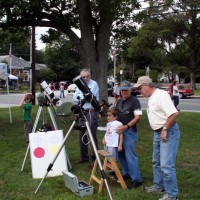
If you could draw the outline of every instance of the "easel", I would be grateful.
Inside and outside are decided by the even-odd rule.
[[[50,104],[43,106],[39,106],[38,110],[34,124],[32,131],[33,134],[34,132],[35,134],[36,130],[41,114],[44,107],[47,108],[49,114],[55,130],[58,130],[58,128],[53,114],[51,108],[52,105],[48,105]],[[30,147],[30,143],[27,148],[23,162],[21,169],[22,172],[24,168],[24,167],[27,157]],[[72,169],[72,167],[68,157],[66,153],[67,162],[69,165],[70,169]]]
[[[114,156],[108,153],[108,152],[103,150],[99,150],[98,153],[103,159],[103,168],[105,171],[109,169],[114,171],[116,176],[118,180],[118,181],[123,189],[127,189],[126,183],[125,183],[123,178],[121,174],[117,164],[113,157]],[[90,185],[93,181],[96,181],[99,185],[99,190],[98,188],[99,193],[102,192],[104,180],[105,179],[101,178],[100,179],[96,176],[97,168],[97,160],[95,160],[93,169],[92,170],[91,176],[89,182]]]

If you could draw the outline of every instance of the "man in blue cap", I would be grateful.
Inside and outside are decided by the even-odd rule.
[[[139,100],[135,97],[131,95],[131,89],[132,87],[130,82],[126,80],[120,83],[120,90],[121,98],[118,99],[116,105],[120,112],[119,118],[118,119],[123,125],[118,128],[117,131],[119,134],[123,134],[123,151],[119,153],[119,160],[122,166],[124,180],[131,179],[130,185],[126,186],[130,189],[135,188],[142,186],[142,179],[140,173],[139,165],[137,156],[135,151],[136,145],[138,138],[137,126],[136,125],[140,120],[141,114],[142,116],[141,106]]]

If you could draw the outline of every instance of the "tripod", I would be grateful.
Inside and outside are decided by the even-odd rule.
[[[44,106],[39,106],[38,110],[34,124],[32,131],[32,133],[35,133],[36,131],[37,126],[40,118],[40,116],[44,107],[46,107],[50,116],[52,122],[55,130],[58,130],[56,122],[50,106],[51,106],[51,104],[47,104]],[[24,168],[24,167],[28,154],[30,147],[30,142],[27,148],[23,162],[21,169],[22,172]],[[68,163],[70,168],[72,168],[71,164],[67,155],[66,153],[67,163]]]
[[[45,174],[43,178],[40,182],[36,190],[35,189],[35,194],[36,194],[43,182],[45,178],[48,174],[48,173],[51,169],[53,167],[54,163],[56,160],[65,143],[66,142],[69,135],[71,131],[75,125],[76,123],[79,119],[80,117],[83,120],[87,129],[88,134],[91,141],[94,152],[99,165],[101,174],[103,179],[104,179],[105,184],[110,198],[112,200],[112,196],[108,185],[105,172],[102,166],[101,161],[98,154],[97,150],[92,134],[89,124],[89,123],[85,115],[84,110],[80,108],[80,110],[76,120],[74,120],[65,137],[61,145],[56,154],[52,160],[52,161],[49,165]]]

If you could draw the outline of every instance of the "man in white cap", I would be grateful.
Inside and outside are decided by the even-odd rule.
[[[147,76],[143,76],[138,78],[137,84],[133,86],[140,89],[143,96],[149,97],[148,102],[148,106],[147,113],[149,121],[151,127],[154,131],[153,148],[153,160],[152,158],[153,166],[153,186],[145,187],[145,192],[164,192],[164,196],[158,200],[178,200],[178,189],[177,182],[175,165],[177,152],[179,144],[180,138],[180,132],[178,124],[176,123],[176,119],[178,115],[178,112],[173,103],[170,96],[167,92],[163,90],[157,89],[151,79]]]
[[[140,174],[139,164],[135,149],[136,149],[136,145],[138,138],[138,133],[136,124],[140,121],[140,118],[142,114],[141,107],[139,100],[135,97],[131,95],[131,90],[132,86],[130,82],[126,80],[125,80],[120,83],[120,90],[121,98],[118,99],[116,103],[116,108],[118,108],[120,112],[118,119],[123,125],[119,127],[118,127],[117,131],[119,134],[123,134],[123,149],[122,151],[118,153],[119,160],[122,166],[124,180],[131,179],[131,182],[126,186],[130,189],[135,188],[142,186],[142,178]]]

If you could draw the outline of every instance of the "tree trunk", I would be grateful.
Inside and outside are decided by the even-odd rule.
[[[193,52],[194,54],[193,49],[191,53],[190,64],[190,73],[191,85],[193,89],[196,89],[196,73],[197,65],[197,61],[194,60]]]
[[[92,24],[92,15],[89,11],[90,9],[88,0],[81,0],[77,1],[78,5],[80,22],[81,40],[82,44],[81,57],[81,62],[83,66],[91,69],[92,80],[93,79],[98,82],[100,90],[100,100],[103,99],[107,100],[108,96],[107,89],[107,77],[108,65],[109,43],[110,33],[112,22],[112,21],[107,13],[103,10],[100,11],[100,17],[101,21],[97,24]]]

